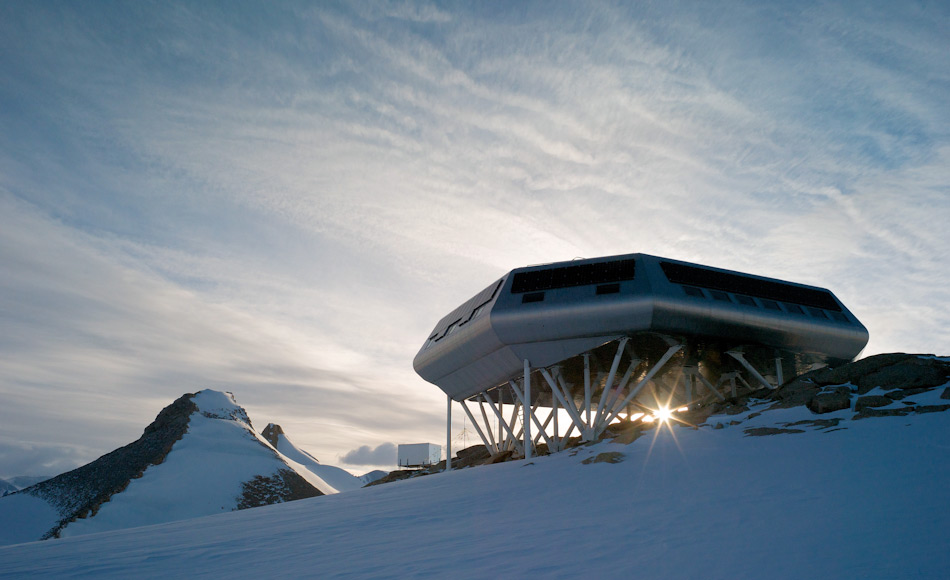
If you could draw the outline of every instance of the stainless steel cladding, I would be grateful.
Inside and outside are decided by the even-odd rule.
[[[691,351],[719,351],[746,347],[771,349],[810,363],[854,359],[868,342],[868,331],[829,290],[641,254],[630,254],[515,269],[442,319],[413,361],[416,372],[458,401],[521,375],[526,358],[534,368],[552,365],[622,336],[659,335],[692,345]]]

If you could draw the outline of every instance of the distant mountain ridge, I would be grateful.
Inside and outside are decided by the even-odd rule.
[[[236,403],[232,394],[207,390],[183,395],[160,412],[138,440],[113,451],[84,466],[4,496],[0,502],[0,521],[23,525],[7,525],[0,532],[0,545],[171,521],[318,496],[363,485],[358,478],[338,468],[320,465],[315,458],[293,446],[280,430],[277,447],[255,432],[245,410]],[[328,483],[319,474],[327,474],[340,488]],[[292,453],[289,458],[277,450],[278,445]]]

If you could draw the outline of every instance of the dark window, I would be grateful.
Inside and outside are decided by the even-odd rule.
[[[710,294],[714,300],[722,301],[727,302],[732,302],[728,294],[724,292],[716,290],[710,290]]]
[[[781,310],[779,304],[775,301],[767,299],[760,299],[763,307],[767,309],[779,311]]]
[[[523,295],[522,299],[522,303],[529,303],[540,302],[544,300],[544,292],[535,292],[533,293],[527,293]]]
[[[811,316],[817,318],[822,318],[826,319],[828,318],[825,312],[820,309],[809,307],[808,311]]]
[[[785,307],[788,312],[796,314],[804,315],[804,311],[801,307],[796,304],[791,304],[785,303]]]
[[[838,312],[832,311],[830,314],[833,320],[846,323],[851,323],[848,319],[842,312]]]
[[[739,294],[735,296],[736,299],[740,304],[748,306],[756,306],[755,301],[751,297]]]
[[[630,259],[565,266],[553,267],[518,273],[514,275],[511,293],[516,294],[587,285],[615,283],[634,279],[635,273],[635,259]]]
[[[612,284],[606,284],[597,286],[596,291],[596,295],[603,295],[610,294],[619,293],[620,289],[620,283],[614,283]]]
[[[669,281],[674,284],[697,286],[737,294],[742,294],[784,302],[789,302],[834,311],[841,311],[840,307],[829,292],[776,281],[760,279],[740,274],[716,271],[696,266],[666,262],[661,262],[661,266]]]
[[[684,291],[688,296],[700,298],[705,298],[703,291],[699,288],[694,287],[690,286],[682,286]]]

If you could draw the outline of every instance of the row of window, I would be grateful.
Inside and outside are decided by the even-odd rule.
[[[699,287],[740,295],[752,296],[777,302],[797,304],[824,310],[840,312],[841,308],[829,292],[776,281],[764,280],[734,273],[715,271],[700,267],[661,261],[661,267],[669,281],[674,284]]]
[[[595,294],[598,296],[620,293],[620,283],[600,284],[596,288]],[[522,294],[522,304],[541,302],[544,301],[545,296],[545,292],[531,292]]]
[[[850,322],[840,310],[832,310],[828,311],[811,306],[802,306],[794,303],[780,302],[765,298],[754,298],[750,296],[741,294],[730,294],[719,290],[682,285],[685,295],[697,298],[710,298],[717,301],[736,303],[746,306],[755,307],[760,307],[767,310],[782,311],[803,316],[807,314],[814,318],[825,319],[830,319],[840,322]]]
[[[635,259],[623,259],[610,261],[548,268],[518,273],[514,275],[511,292],[515,294],[534,292],[588,285],[616,283],[635,279]]]

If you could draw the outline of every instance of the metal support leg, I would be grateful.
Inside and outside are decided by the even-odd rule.
[[[613,408],[604,421],[598,423],[596,430],[598,434],[618,416],[620,411],[638,395],[640,391],[653,377],[677,352],[683,348],[682,344],[677,344],[670,347],[657,363],[648,371],[646,375],[621,403]]]
[[[586,425],[581,418],[573,404],[572,399],[569,403],[565,398],[565,395],[561,393],[560,388],[546,369],[541,369],[542,376],[548,384],[554,395],[558,400],[562,407],[566,409],[572,420],[582,434],[582,437],[588,430]]]
[[[451,446],[452,434],[451,426],[452,422],[452,397],[447,395],[447,422],[446,445],[446,465],[445,470],[447,471],[451,470],[452,444]]]
[[[584,400],[586,417],[586,422],[588,429],[591,425],[591,388],[590,365],[590,355],[586,352],[583,356],[584,362],[584,392],[585,396]]]
[[[727,354],[739,362],[750,374],[754,379],[765,387],[773,391],[776,387],[772,385],[746,360],[741,352],[735,351],[727,351],[726,354]]]
[[[690,373],[703,384],[709,391],[717,396],[721,401],[725,401],[725,397],[720,393],[717,387],[712,384],[699,372]]]
[[[531,368],[528,360],[524,358],[524,383],[525,401],[524,408],[525,412],[524,429],[524,453],[525,459],[531,459],[531,454],[532,441],[531,434],[531,387],[530,374]]]
[[[551,417],[543,424],[540,422],[535,413],[530,413],[530,418],[539,429],[539,434],[544,437],[545,442],[548,444],[550,450],[552,446],[552,442],[546,432],[546,426]],[[523,396],[514,384],[511,382],[511,386],[516,395],[521,401],[524,404]]]
[[[501,413],[497,408],[487,392],[482,392],[481,397],[487,402],[488,406],[494,413],[498,419],[499,423],[512,439],[515,443],[516,447],[520,453],[523,451],[520,447],[510,426],[504,421]],[[500,432],[499,434],[499,440],[500,438]]]
[[[620,341],[607,378],[602,391],[596,415],[598,421],[603,415],[606,402],[619,366],[624,349],[629,339],[624,336]]]
[[[494,454],[498,452],[497,448],[493,447],[493,446],[486,437],[484,433],[479,426],[473,415],[467,406],[466,401],[462,400],[460,402],[463,409],[470,420],[486,448],[490,453]]]
[[[478,403],[485,426],[485,430],[488,437],[494,444],[495,448],[500,451],[501,435],[499,432],[497,440],[491,427],[491,424],[485,411],[484,403],[481,399]]]
[[[775,360],[776,378],[777,382],[777,386],[780,386],[784,384],[783,370],[782,365],[782,357],[776,357]]]

